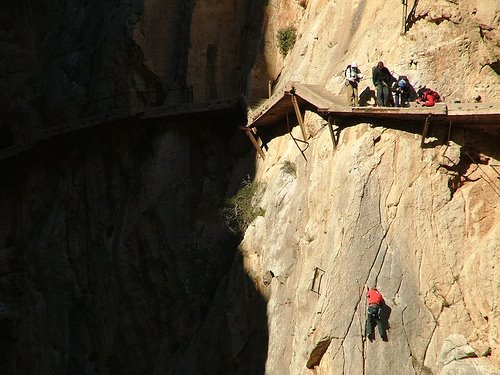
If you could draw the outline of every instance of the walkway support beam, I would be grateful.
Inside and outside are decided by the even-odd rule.
[[[261,156],[263,160],[265,159],[265,155],[263,151],[257,141],[251,129],[247,128],[248,129],[245,129],[247,135],[251,141],[259,155]]]
[[[423,148],[425,143],[425,141],[430,123],[431,117],[431,115],[428,115],[425,120],[422,136],[421,143],[421,148]]]
[[[291,98],[293,104],[297,119],[301,128],[303,139],[304,142],[307,142],[307,139],[306,132],[302,116],[296,97],[297,96],[293,94],[292,93]]]
[[[328,126],[330,133],[333,145],[334,150],[335,150],[337,146],[337,142],[335,136],[332,124],[331,125],[331,120],[329,115],[328,118]]]
[[[403,35],[406,33],[407,29],[406,23],[407,19],[407,1],[409,0],[402,0],[403,11],[402,16],[402,30],[401,34]]]

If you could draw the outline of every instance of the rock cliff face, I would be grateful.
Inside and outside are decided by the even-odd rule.
[[[447,131],[435,129],[435,147],[419,148],[419,130],[396,123],[403,132],[361,124],[342,132],[339,148],[333,151],[329,133],[324,128],[311,139],[304,159],[293,142],[285,138],[278,138],[269,143],[268,157],[257,165],[258,177],[268,187],[258,201],[266,211],[265,217],[257,219],[246,233],[242,246],[257,284],[268,299],[269,343],[267,373],[307,374],[312,370],[319,374],[441,373],[493,374],[499,372],[498,342],[498,316],[499,274],[496,264],[500,249],[498,161],[498,139],[470,132],[456,132],[446,147]],[[287,21],[297,27],[299,37],[294,48],[284,60],[269,51],[267,60],[283,64],[279,84],[292,80],[323,85],[332,91],[341,94],[343,68],[353,60],[357,61],[371,85],[370,70],[380,59],[396,73],[408,75],[413,85],[424,84],[438,90],[446,100],[472,101],[479,96],[484,100],[499,102],[500,77],[498,72],[500,8],[496,2],[409,1],[409,13],[415,3],[406,34],[401,36],[401,2],[363,2],[309,1],[303,11],[297,5]],[[377,285],[385,295],[389,327],[388,341],[363,342],[366,303],[363,291],[366,285]],[[319,121],[311,115],[309,122],[312,132],[317,131]],[[288,6],[284,2],[274,2],[280,10]],[[288,23],[282,17],[275,30]]]
[[[500,251],[500,153],[498,136],[470,130],[432,128],[428,143],[420,149],[420,127],[406,124],[360,124],[341,131],[335,150],[323,120],[308,112],[306,120],[311,138],[303,155],[287,134],[270,139],[266,160],[256,159],[235,129],[240,124],[232,120],[155,123],[145,126],[133,120],[58,138],[18,157],[0,162],[0,372],[8,374],[218,374],[225,373],[250,374],[496,374],[500,372],[499,313],[500,275],[497,264]],[[425,84],[437,90],[447,100],[500,102],[500,6],[497,1],[409,1],[407,33],[402,36],[401,1],[272,0],[268,1],[92,1],[73,0],[54,2],[24,0],[11,2],[0,12],[1,148],[30,137],[31,132],[92,114],[147,105],[174,104],[187,100],[182,89],[192,87],[194,101],[244,94],[251,103],[267,95],[269,80],[277,91],[290,80],[322,85],[336,94],[342,94],[344,67],[356,59],[371,86],[370,70],[380,59],[397,74],[406,74],[414,85]],[[249,175],[259,189],[251,202],[266,212],[254,220],[244,234],[234,234],[218,211]],[[388,340],[363,340],[366,304],[364,286],[377,285],[384,295]],[[291,25],[297,29],[297,41],[286,57],[280,56],[275,33]]]
[[[258,201],[266,211],[266,215],[257,219],[246,233],[242,248],[250,261],[249,269],[258,271],[254,279],[268,299],[269,333],[268,373],[308,374],[308,364],[322,374],[380,373],[454,373],[452,367],[468,374],[498,373],[498,299],[499,195],[496,171],[482,159],[488,154],[492,165],[498,162],[498,148],[495,143],[474,134],[459,133],[449,147],[420,148],[420,139],[413,134],[360,124],[341,133],[339,148],[334,151],[328,130],[324,127],[310,142],[306,162],[294,144],[284,139],[276,139],[269,143],[270,152],[259,170],[267,188]],[[363,341],[365,306],[364,285],[377,285],[385,297],[389,325],[388,342],[383,342],[378,335],[373,343]],[[317,350],[327,342],[324,354],[318,355]],[[481,156],[474,150],[477,146],[481,149]],[[460,164],[462,172],[453,172]]]
[[[17,142],[29,142],[30,134],[40,129],[59,125],[84,117],[116,110],[140,111],[144,106],[176,105],[191,99],[198,102],[215,98],[238,96],[245,88],[248,73],[253,67],[258,46],[264,9],[263,1],[219,2],[215,5],[207,1],[175,1],[135,0],[101,2],[97,0],[84,1],[76,0],[53,2],[24,0],[12,3],[1,11],[0,43],[3,52],[0,57],[1,91],[0,104],[1,114],[0,133],[2,137],[0,147],[5,147]]]
[[[421,1],[408,1],[409,21],[406,34],[402,35],[402,6],[400,1],[388,1],[384,2],[366,1],[345,2],[339,1],[310,1],[305,10],[295,5],[296,12],[286,20],[282,17],[271,28],[274,33],[283,25],[295,24],[300,36],[295,47],[283,62],[281,74],[281,82],[292,80],[310,83],[321,83],[334,92],[339,92],[342,85],[344,68],[353,61],[357,61],[366,78],[361,84],[360,90],[371,85],[371,68],[381,60],[394,73],[407,75],[414,86],[423,85],[436,89],[447,100],[472,101],[480,95],[484,101],[497,101],[500,96],[499,61],[500,52],[499,17],[500,12],[496,1]],[[275,60],[276,49],[266,55],[269,61]],[[278,8],[285,7],[287,2],[274,2]]]
[[[201,373],[208,367],[212,373],[222,373],[226,365],[244,370],[264,367],[267,347],[267,327],[265,319],[265,302],[244,271],[236,251],[238,240],[218,213],[231,180],[240,181],[247,169],[233,168],[233,155],[228,153],[231,131],[220,130],[214,141],[205,128],[193,125],[190,130],[171,122],[158,128],[123,124],[37,148],[27,158],[2,164],[1,182],[0,321],[1,372],[5,374],[80,374]],[[232,291],[227,299],[218,289]],[[228,276],[237,284],[228,283]]]

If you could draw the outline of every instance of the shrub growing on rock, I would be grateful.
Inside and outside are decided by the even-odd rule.
[[[296,28],[293,26],[289,26],[278,30],[277,35],[278,49],[279,47],[280,53],[285,57],[293,47],[295,43],[296,39]]]
[[[265,188],[264,184],[257,182],[251,182],[249,178],[243,180],[239,191],[232,197],[226,200],[226,204],[222,209],[222,214],[226,220],[230,228],[234,231],[239,231],[244,233],[252,221],[258,216],[264,216],[265,210],[258,206],[258,200]]]

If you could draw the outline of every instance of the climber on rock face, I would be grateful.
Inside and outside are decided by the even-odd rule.
[[[366,335],[370,341],[370,342],[374,340],[374,325],[377,325],[379,333],[383,341],[387,341],[387,335],[383,323],[381,319],[382,305],[384,304],[384,300],[382,294],[375,287],[369,288],[367,286],[367,291],[368,307],[365,330]]]

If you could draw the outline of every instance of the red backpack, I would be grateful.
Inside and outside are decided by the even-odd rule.
[[[441,100],[440,95],[435,91],[428,88],[427,88],[423,90],[423,95],[425,98],[425,95],[429,95],[433,97],[435,102],[440,102]]]

